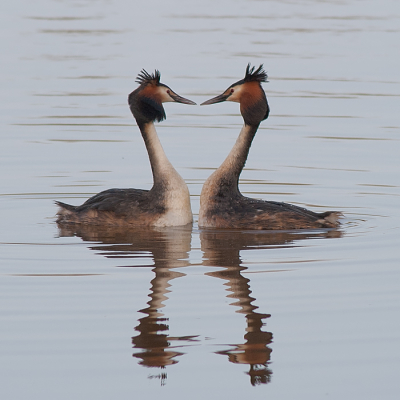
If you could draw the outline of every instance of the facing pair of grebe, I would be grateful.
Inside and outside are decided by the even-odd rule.
[[[158,138],[153,121],[161,121],[166,118],[162,102],[176,102],[187,104],[196,104],[176,94],[167,86],[160,82],[160,74],[157,70],[152,76],[143,70],[136,79],[140,86],[130,94],[128,100],[130,108],[142,134],[148,153],[153,174],[153,186],[150,190],[130,189],[110,189],[93,196],[80,206],[73,206],[57,201],[59,208],[57,223],[64,224],[120,225],[131,226],[180,226],[192,223],[192,213],[187,185],[168,160]],[[244,79],[233,84],[222,94],[203,103],[204,105],[227,101],[239,102],[244,125],[234,146],[222,165],[206,180],[201,193],[200,201],[199,228],[216,228],[281,230],[323,228],[333,228],[337,226],[340,213],[335,212],[315,213],[304,208],[285,203],[266,201],[248,198],[241,194],[238,187],[239,176],[245,164],[252,141],[262,120],[266,119],[270,113],[266,96],[261,84],[268,79],[262,65],[257,69],[248,65]]]

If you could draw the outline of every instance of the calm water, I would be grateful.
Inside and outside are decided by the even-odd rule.
[[[2,399],[130,399],[134,398],[181,399],[227,398],[282,399],[397,399],[399,391],[400,343],[400,210],[400,126],[399,119],[400,77],[400,6],[398,1],[173,1],[133,2],[124,0],[93,1],[25,0],[1,4],[1,144],[0,319],[0,395]],[[272,111],[257,134],[241,180],[241,192],[254,197],[294,203],[318,210],[337,209],[345,214],[340,230],[293,233],[208,231],[198,229],[197,222],[201,184],[227,155],[243,123],[236,104],[230,103],[206,107],[166,104],[167,120],[156,126],[167,155],[189,185],[195,219],[193,229],[180,228],[129,232],[105,230],[60,231],[55,224],[55,199],[78,205],[96,192],[113,187],[151,188],[152,179],[147,155],[139,132],[127,106],[127,94],[136,88],[135,77],[142,68],[161,71],[162,81],[178,93],[199,103],[217,94],[243,76],[247,63],[264,63],[270,82],[264,85]]]

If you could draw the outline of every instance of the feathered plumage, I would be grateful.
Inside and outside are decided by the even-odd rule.
[[[177,102],[187,104],[196,104],[178,95],[167,86],[160,82],[160,73],[157,69],[152,75],[143,69],[135,81],[141,85],[131,93],[128,98],[129,106],[142,134],[148,153],[153,174],[153,186],[151,190],[129,189],[112,189],[104,191],[92,197],[80,206],[73,206],[60,202],[56,202],[59,208],[57,223],[62,224],[106,225],[123,226],[177,226],[192,223],[192,216],[189,193],[186,183],[173,167],[167,158],[161,145],[154,126],[154,121],[161,121],[166,118],[162,102]]]
[[[244,196],[240,193],[238,185],[240,175],[247,159],[250,147],[260,123],[269,116],[269,105],[261,83],[267,81],[267,76],[262,64],[256,69],[248,64],[244,78],[233,84],[220,95],[201,103],[205,105],[228,101],[239,102],[244,125],[236,142],[228,156],[219,168],[204,183],[200,198],[199,227],[278,230],[306,229],[317,228],[333,228],[339,225],[337,220],[340,214],[336,212],[315,213],[306,209],[289,204],[253,199]]]
[[[141,85],[147,84],[150,83],[159,84],[160,82],[161,75],[159,71],[157,70],[152,74],[150,75],[146,70],[142,69],[140,73],[138,75],[135,81]]]
[[[253,81],[262,82],[268,82],[267,80],[268,76],[264,69],[263,68],[263,64],[261,64],[255,71],[255,66],[251,67],[250,62],[247,66],[245,75],[244,80],[244,82],[249,82]]]

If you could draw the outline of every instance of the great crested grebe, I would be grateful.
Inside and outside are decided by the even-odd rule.
[[[252,141],[256,133],[260,123],[268,117],[270,111],[265,93],[260,82],[267,82],[267,75],[262,65],[256,70],[248,64],[244,78],[233,84],[222,94],[200,104],[205,105],[227,101],[240,102],[240,111],[244,120],[244,125],[235,144],[227,157],[220,167],[207,179],[201,191],[199,219],[199,227],[276,230],[308,229],[315,228],[333,228],[337,226],[340,213],[334,212],[315,213],[304,208],[280,202],[258,200],[246,197],[241,194],[238,187],[239,177],[245,164]]]
[[[186,184],[167,158],[155,130],[154,121],[160,122],[166,118],[162,102],[175,102],[194,105],[195,103],[178,95],[167,86],[160,82],[160,74],[157,70],[151,75],[144,70],[142,70],[135,81],[141,85],[128,96],[128,104],[142,134],[149,157],[153,176],[153,186],[150,190],[132,189],[110,189],[95,195],[79,206],[74,206],[59,202],[55,202],[59,207],[57,223],[62,224],[75,224],[139,226],[180,226],[192,223],[192,215],[189,192]]]

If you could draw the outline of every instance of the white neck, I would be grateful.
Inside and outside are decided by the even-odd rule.
[[[155,192],[159,191],[165,200],[165,206],[167,210],[164,219],[168,220],[168,224],[171,225],[171,219],[176,219],[177,225],[182,225],[192,221],[192,214],[190,204],[190,195],[186,184],[183,179],[174,168],[168,159],[165,153],[157,134],[154,124],[151,122],[145,124],[140,128],[143,136],[148,153],[153,175],[154,184],[151,190]]]
[[[246,162],[251,144],[255,134],[258,128],[248,125],[243,125],[240,133],[233,147],[228,155],[224,161],[218,169],[220,172],[220,174],[225,174],[230,173],[234,175],[238,179],[240,174],[242,171]]]
[[[222,179],[226,182],[229,182],[232,186],[232,190],[238,190],[238,182],[240,174],[242,171],[246,161],[251,144],[258,127],[248,125],[244,125],[232,149],[222,164],[206,181],[203,187],[201,197],[203,197],[203,191],[204,193],[204,199],[209,196],[216,193]]]
[[[182,179],[177,172],[168,159],[165,153],[158,136],[155,128],[154,123],[151,122],[144,125],[141,129],[142,133],[148,153],[153,175],[154,184],[157,185],[161,179],[162,180],[168,177],[174,177],[176,176]]]

